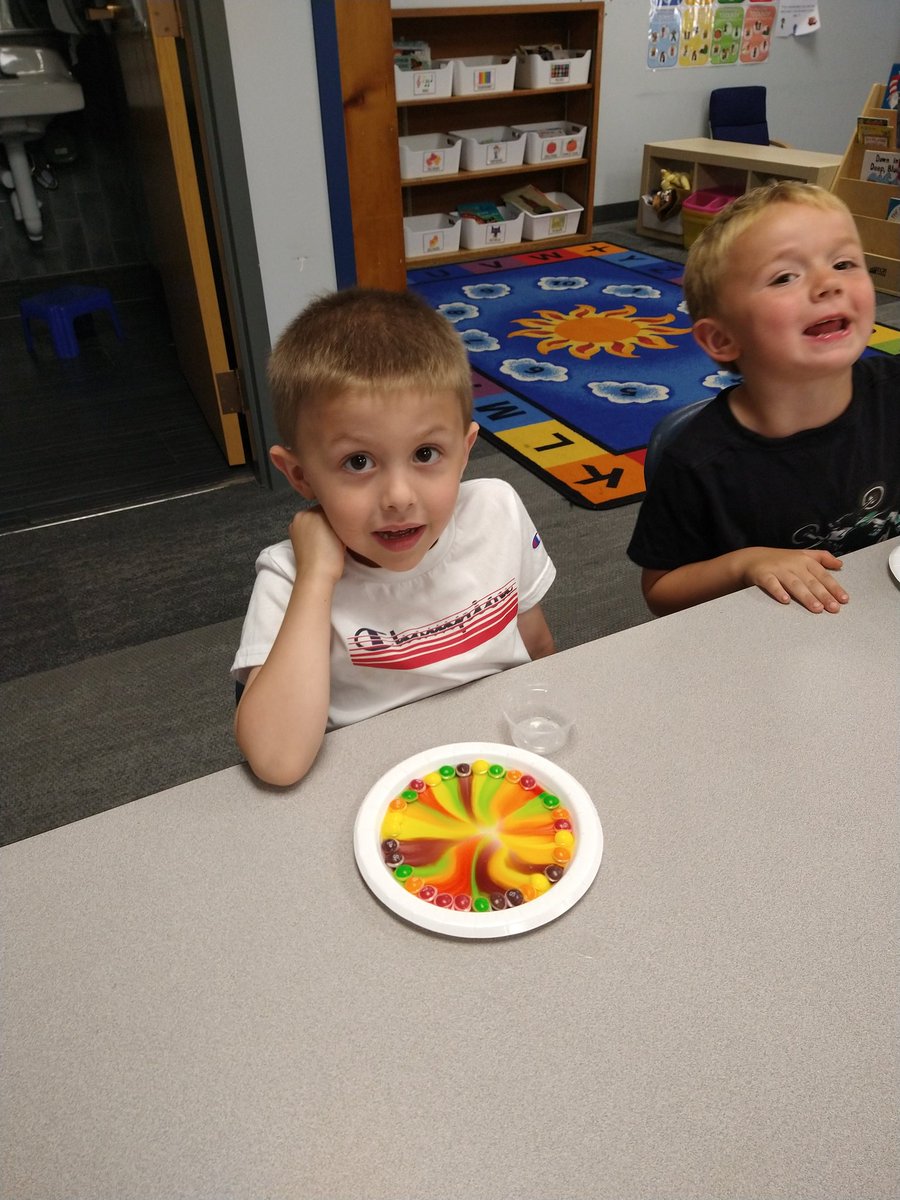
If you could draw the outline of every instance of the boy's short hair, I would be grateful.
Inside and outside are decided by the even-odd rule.
[[[789,180],[781,180],[753,189],[740,196],[711,221],[690,248],[685,269],[683,285],[688,310],[693,321],[716,315],[721,285],[728,270],[730,251],[736,239],[755,223],[771,204],[778,203],[805,204],[821,210],[840,211],[852,217],[848,208],[838,196],[816,185]]]
[[[303,405],[355,391],[389,392],[395,390],[418,389],[428,394],[449,391],[458,397],[465,426],[471,421],[472,405],[471,369],[463,341],[448,320],[416,293],[355,287],[326,294],[314,300],[292,321],[277,340],[268,364],[268,377],[279,436],[287,448],[294,442],[298,414]]]

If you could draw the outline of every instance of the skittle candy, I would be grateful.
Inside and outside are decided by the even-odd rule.
[[[381,857],[408,894],[439,908],[473,916],[520,907],[538,899],[560,880],[576,852],[576,835],[568,809],[533,775],[497,762],[478,759],[453,766],[446,763],[414,780],[382,810]]]

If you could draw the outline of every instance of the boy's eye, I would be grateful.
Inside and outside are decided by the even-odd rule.
[[[782,272],[773,278],[771,282],[773,286],[782,286],[792,281],[796,276],[790,272]]]
[[[417,462],[425,464],[435,463],[441,458],[441,452],[437,447],[431,446],[424,446],[418,448],[415,452],[414,457]]]
[[[857,264],[851,259],[845,259],[839,261],[834,264],[834,269],[841,271],[854,268]]]
[[[361,473],[374,468],[374,460],[368,455],[364,453],[356,453],[345,459],[342,465],[344,469],[352,473]]]

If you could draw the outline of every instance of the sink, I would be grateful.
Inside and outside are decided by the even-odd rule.
[[[0,138],[6,151],[10,172],[3,179],[4,184],[12,189],[12,205],[17,219],[23,221],[30,241],[42,240],[42,224],[39,205],[35,196],[24,143],[41,137],[51,117],[84,108],[84,98],[81,86],[72,76],[60,54],[47,47],[0,43]]]
[[[44,128],[51,117],[58,114],[82,109],[85,105],[81,87],[68,70],[62,57],[54,50],[42,47],[6,45],[0,44],[0,132],[7,125],[16,125],[20,118],[42,118]]]

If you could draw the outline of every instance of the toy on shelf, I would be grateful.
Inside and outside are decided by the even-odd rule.
[[[664,222],[676,216],[681,210],[683,202],[691,191],[691,182],[688,174],[660,168],[660,186],[649,196],[649,203],[658,220]]]

